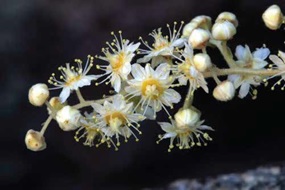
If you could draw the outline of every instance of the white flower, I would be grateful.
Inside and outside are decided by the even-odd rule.
[[[136,53],[133,53],[137,50],[140,45],[140,43],[133,44],[128,41],[130,40],[126,40],[122,38],[121,31],[119,31],[120,36],[119,39],[114,35],[113,31],[111,34],[115,37],[114,42],[110,43],[106,42],[109,47],[109,48],[102,49],[102,52],[106,55],[97,57],[98,58],[105,61],[109,63],[107,66],[99,65],[97,65],[97,68],[103,70],[105,73],[100,76],[107,76],[104,80],[99,83],[95,84],[98,85],[104,82],[109,80],[109,81],[116,92],[120,92],[122,79],[123,80],[127,80],[127,78],[131,71],[131,62]]]
[[[80,140],[80,139],[85,138],[85,140],[83,143],[84,145],[89,146],[94,146],[94,140],[95,141],[96,139],[98,142],[99,143],[95,145],[97,147],[102,144],[105,143],[107,143],[107,145],[110,149],[112,143],[115,148],[117,151],[117,148],[113,141],[107,137],[106,136],[102,131],[97,124],[97,117],[92,114],[86,114],[85,117],[80,119],[80,123],[81,127],[77,130],[74,137],[77,142],[81,141]]]
[[[84,68],[82,66],[82,61],[78,59],[75,60],[78,66],[76,67],[72,66],[71,68],[69,63],[66,64],[66,67],[62,67],[62,66],[58,68],[61,72],[61,74],[60,79],[63,81],[60,81],[55,78],[55,74],[53,73],[48,82],[56,87],[51,89],[58,89],[62,88],[62,90],[59,96],[60,99],[62,103],[66,101],[66,100],[69,96],[72,90],[79,90],[77,89],[84,86],[88,86],[90,85],[92,80],[95,80],[99,77],[95,75],[87,75],[90,69],[93,65],[93,60],[94,58],[90,56],[89,55],[86,64]]]
[[[268,63],[264,60],[269,56],[270,52],[268,48],[258,48],[252,53],[247,45],[243,46],[240,45],[236,47],[236,51],[235,54],[238,59],[236,62],[237,67],[245,68],[250,69],[263,69]],[[228,78],[234,85],[236,89],[240,86],[239,94],[239,98],[243,98],[248,94],[251,87],[250,85],[258,86],[262,80],[261,77],[252,75],[239,75],[233,74],[235,75],[229,75]],[[254,91],[253,94],[253,98],[256,98],[256,91]]]
[[[186,85],[187,83],[187,81],[189,81],[191,90],[192,92],[196,90],[197,88],[202,87],[206,93],[208,93],[208,89],[207,84],[203,75],[199,70],[199,69],[195,67],[199,66],[195,64],[193,58],[193,50],[189,45],[185,44],[185,48],[183,53],[182,55],[183,59],[176,57],[182,62],[177,65],[173,67],[174,74],[175,72],[177,76],[178,77],[176,77],[181,85]]]
[[[172,108],[172,104],[180,101],[181,97],[179,93],[174,90],[170,88],[173,81],[172,77],[170,76],[170,72],[169,65],[165,63],[158,65],[155,71],[148,63],[144,68],[138,64],[132,65],[132,74],[134,79],[128,81],[129,87],[128,85],[125,89],[128,94],[129,98],[130,99],[139,95],[141,98],[136,107],[137,108],[140,104],[142,108],[146,105],[152,107],[155,113],[161,110],[162,106],[169,116],[169,114],[165,106],[168,106]],[[146,111],[145,109],[144,115]]]
[[[186,39],[180,38],[180,33],[183,23],[183,21],[177,32],[176,27],[177,23],[175,21],[173,31],[171,31],[170,27],[167,23],[167,27],[169,31],[169,36],[163,36],[160,28],[156,30],[149,34],[154,38],[154,43],[150,46],[140,38],[144,44],[148,49],[144,50],[145,49],[140,49],[140,53],[146,55],[142,58],[138,59],[137,63],[145,63],[149,61],[153,58],[159,56],[173,56],[175,48],[176,47],[182,47],[185,40]]]
[[[72,106],[66,105],[68,106],[65,106],[57,112],[56,116],[56,120],[58,123],[60,128],[65,131],[69,131],[77,129],[80,125],[79,121],[81,117],[81,116],[80,112],[76,109],[71,107]]]
[[[139,132],[140,135],[141,133],[138,129],[139,125],[138,122],[144,120],[145,118],[143,115],[135,113],[132,112],[133,108],[133,103],[126,103],[123,96],[119,94],[113,97],[112,102],[110,102],[106,100],[103,105],[96,103],[92,104],[93,110],[94,108],[95,113],[97,113],[97,125],[103,132],[107,137],[111,137],[115,136],[117,140],[117,146],[119,146],[120,145],[119,140],[119,135],[123,136],[125,138],[125,142],[132,134],[138,141],[138,139],[135,134],[134,134],[130,128],[134,129]]]
[[[275,65],[270,68],[275,69],[281,70],[279,71],[281,72],[277,74],[272,76],[267,79],[268,80],[277,76],[278,76],[282,77],[273,85],[271,89],[274,90],[274,89],[276,85],[280,85],[282,81],[285,81],[285,53],[281,51],[279,51],[278,54],[278,56],[274,55],[270,55],[269,58],[274,64]],[[285,85],[284,85],[280,88],[283,90],[285,89]]]
[[[200,121],[199,118],[200,114],[195,114],[193,110],[187,109],[185,113],[181,114],[173,120],[171,120],[171,123],[165,122],[159,122],[157,123],[161,126],[162,130],[166,132],[164,135],[160,136],[158,143],[162,140],[165,139],[170,138],[170,143],[168,151],[169,151],[174,147],[173,143],[176,138],[177,140],[177,147],[179,147],[179,149],[188,149],[193,146],[195,146],[193,145],[202,146],[202,144],[206,146],[208,144],[204,141],[206,140],[210,141],[213,139],[206,133],[202,131],[205,130],[213,130],[212,128],[206,125],[202,125],[204,121]]]

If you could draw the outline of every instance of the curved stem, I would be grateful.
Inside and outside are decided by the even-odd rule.
[[[229,67],[232,68],[236,66],[234,59],[233,61],[233,56],[231,50],[228,48],[227,43],[226,41],[219,41],[212,39],[211,38],[210,43],[214,45],[218,48],[220,52],[223,56]]]
[[[40,130],[41,135],[45,135],[44,134],[46,130],[49,125],[49,124],[53,118],[52,114],[50,115],[49,116],[45,122],[43,128],[42,126],[41,132]]]
[[[110,96],[108,97],[96,100],[85,101],[81,103],[79,103],[75,105],[71,106],[74,107],[72,108],[79,109],[90,106],[94,103],[98,103],[100,104],[104,103],[104,101],[108,100],[112,100],[110,99],[114,96]]]

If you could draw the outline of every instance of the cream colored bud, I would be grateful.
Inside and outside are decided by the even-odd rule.
[[[179,128],[183,128],[195,125],[199,120],[200,117],[200,113],[197,112],[192,109],[188,108],[186,109],[182,109],[177,112],[174,116],[176,123],[177,127]]]
[[[232,23],[228,21],[223,21],[225,22],[219,22],[214,24],[212,28],[212,35],[214,39],[223,41],[230,40],[236,33],[236,29],[234,25]]]
[[[31,129],[26,133],[25,139],[25,143],[28,149],[34,151],[40,151],[45,149],[46,148],[46,144],[44,136],[39,132],[37,131],[35,131]]]
[[[214,98],[220,101],[228,101],[232,99],[234,97],[235,93],[235,89],[233,83],[227,80],[225,81],[224,81],[215,87],[215,90],[214,88],[213,94]]]
[[[58,98],[60,97],[52,97],[49,101],[49,105],[50,103],[51,107],[58,111],[59,110],[63,108],[66,104],[66,101],[65,103],[61,103],[60,99]],[[51,111],[48,107],[47,110],[48,108],[48,113],[51,114]]]
[[[208,54],[203,53],[199,53],[197,54],[193,57],[193,61],[196,69],[201,72],[204,72],[205,71],[212,66],[212,63],[210,58]]]
[[[32,105],[37,106],[42,106],[45,102],[49,96],[49,91],[47,85],[42,83],[39,83],[34,85],[29,89],[29,93],[28,95],[29,101]]]
[[[192,33],[190,35],[188,41],[189,45],[190,45],[195,49],[201,49],[205,47],[210,38],[210,33],[207,31],[203,29],[197,28],[199,29],[194,29]]]
[[[79,120],[81,116],[80,112],[76,109],[75,109],[70,106],[65,106],[57,112],[56,116],[56,120],[58,123],[60,128],[65,131],[69,131],[77,129],[80,125],[79,122]]]
[[[229,21],[230,22],[236,27],[238,26],[238,21],[235,14],[234,14],[230,12],[223,12],[221,13],[220,13],[215,21],[216,23],[219,22]]]
[[[269,29],[273,30],[277,30],[281,25],[283,21],[283,15],[279,6],[277,5],[273,5],[268,8],[267,8],[265,12],[263,13],[262,18],[265,24]]]
[[[211,18],[207,16],[203,15],[199,15],[201,16],[197,16],[194,18],[187,24],[183,27],[182,36],[185,37],[189,37],[193,30],[197,28],[201,28],[207,30],[209,30],[210,29],[212,25]]]

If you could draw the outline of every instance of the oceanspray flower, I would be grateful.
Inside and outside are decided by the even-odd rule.
[[[175,114],[175,120],[171,120],[171,123],[165,122],[158,122],[162,129],[166,133],[163,135],[161,135],[160,134],[158,144],[161,140],[165,139],[170,138],[170,143],[168,151],[172,151],[170,150],[175,147],[174,146],[173,144],[175,139],[177,139],[177,147],[179,147],[179,149],[188,149],[196,145],[199,146],[205,145],[206,146],[207,144],[205,140],[211,141],[213,139],[205,132],[202,131],[207,130],[213,130],[212,128],[206,125],[202,125],[204,121],[200,121],[200,113],[199,113],[193,109],[187,108],[189,109],[183,109],[179,111]]]
[[[128,85],[125,89],[128,94],[129,100],[133,97],[140,96],[141,98],[136,107],[141,105],[141,107],[148,106],[153,108],[154,112],[158,112],[163,108],[169,114],[165,106],[173,107],[172,103],[178,103],[181,98],[180,94],[174,90],[170,88],[174,79],[170,75],[170,69],[168,64],[164,63],[158,66],[155,70],[148,64],[144,68],[138,64],[132,65],[132,74],[134,78],[128,81],[129,87]]]
[[[268,63],[268,62],[264,60],[267,58],[270,53],[269,49],[267,48],[258,48],[252,53],[247,45],[243,46],[240,45],[236,47],[236,51],[235,54],[238,59],[236,62],[236,66],[238,67],[250,69],[263,69]],[[262,79],[260,76],[250,75],[239,75],[233,74],[235,75],[229,75],[228,78],[234,85],[236,89],[240,87],[239,94],[239,98],[243,98],[249,93],[251,86],[251,85],[256,86],[260,85],[261,81],[262,83]],[[256,91],[253,91],[253,98],[256,98]]]
[[[116,92],[120,92],[121,88],[121,84],[122,80],[127,80],[127,78],[131,71],[131,62],[136,53],[133,53],[137,50],[140,45],[140,43],[130,43],[130,41],[122,38],[122,33],[123,32],[119,31],[119,40],[118,38],[113,32],[111,33],[114,37],[115,38],[113,42],[111,44],[107,42],[108,47],[110,48],[103,48],[102,51],[105,55],[106,56],[96,56],[96,57],[109,63],[107,66],[99,65],[95,66],[99,69],[103,70],[105,73],[99,76],[101,77],[103,76],[107,76],[104,80],[99,83],[95,84],[98,85],[106,81],[109,81],[114,89]]]
[[[96,114],[97,120],[97,125],[107,137],[111,137],[115,136],[117,142],[117,146],[121,145],[119,141],[119,136],[123,136],[125,138],[125,142],[132,134],[138,142],[137,136],[133,133],[132,129],[136,130],[140,135],[141,133],[138,128],[140,126],[138,122],[143,120],[146,118],[142,115],[137,113],[132,113],[133,107],[133,103],[127,103],[122,95],[119,94],[114,96],[111,102],[106,100],[103,105],[96,103],[92,104],[93,109]]]
[[[149,34],[154,38],[154,43],[150,46],[140,38],[144,44],[148,49],[140,49],[140,54],[144,54],[146,55],[142,58],[138,59],[137,63],[146,63],[152,59],[153,58],[159,56],[169,56],[171,57],[174,53],[176,47],[182,47],[185,40],[186,39],[180,38],[180,33],[183,23],[182,21],[181,25],[177,31],[176,28],[177,22],[174,22],[174,27],[172,31],[171,30],[169,25],[167,23],[167,27],[169,31],[169,35],[163,36],[160,28],[156,30]]]
[[[95,80],[99,77],[95,75],[87,75],[87,74],[93,65],[93,59],[95,59],[91,56],[88,56],[87,61],[83,69],[82,62],[82,61],[78,59],[75,59],[76,64],[77,62],[77,67],[71,66],[68,62],[65,67],[62,66],[57,69],[60,70],[62,75],[61,74],[60,79],[63,81],[56,80],[54,72],[52,75],[48,81],[48,82],[56,87],[50,89],[62,89],[61,93],[60,93],[59,97],[62,103],[66,101],[70,94],[72,90],[76,90],[80,88],[80,87],[87,86],[91,85],[91,80]]]

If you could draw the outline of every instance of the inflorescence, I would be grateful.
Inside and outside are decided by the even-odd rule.
[[[212,92],[213,97],[219,101],[231,101],[237,92],[239,98],[244,98],[250,94],[254,100],[257,96],[256,87],[263,83],[267,84],[269,79],[276,78],[280,79],[271,88],[273,89],[285,79],[285,53],[280,51],[277,55],[270,55],[270,50],[264,46],[251,51],[248,45],[237,45],[234,56],[227,44],[237,33],[238,21],[235,15],[229,12],[220,13],[213,24],[210,17],[202,15],[194,18],[187,24],[174,22],[173,29],[167,23],[168,35],[164,35],[161,28],[152,31],[150,35],[153,39],[151,45],[141,37],[139,37],[140,42],[132,42],[122,37],[122,32],[111,33],[115,40],[106,43],[107,47],[102,49],[102,55],[88,56],[85,64],[79,59],[75,60],[76,65],[68,63],[64,66],[59,66],[60,77],[53,73],[48,81],[50,88],[45,84],[41,83],[33,85],[29,91],[29,102],[35,106],[47,105],[49,116],[40,131],[30,130],[26,133],[25,141],[27,148],[33,151],[45,150],[46,146],[44,134],[51,121],[55,120],[63,131],[76,131],[74,137],[77,142],[82,141],[85,146],[97,146],[104,144],[117,150],[122,140],[127,143],[130,138],[140,141],[138,137],[141,133],[141,122],[147,119],[156,120],[157,112],[164,111],[168,116],[169,122],[159,121],[158,124],[165,133],[159,136],[157,143],[164,139],[170,139],[169,151],[176,146],[180,149],[188,149],[194,146],[206,146],[212,139],[208,133],[214,130],[210,126],[204,125],[204,120],[201,120],[201,112],[193,104],[194,92],[202,88],[205,93],[211,92],[206,79],[213,78],[217,85]],[[272,5],[263,13],[262,18],[266,26],[272,30],[278,30],[285,21],[285,19],[278,5]],[[97,86],[110,84],[113,93],[100,99],[94,100],[85,100],[80,91],[81,87],[90,86],[93,81]],[[207,47],[215,47],[219,50],[227,64],[229,68],[220,68],[212,62],[210,56],[207,52]],[[75,90],[79,103],[71,106],[66,102]],[[90,74],[95,58],[104,62],[95,65],[96,69],[101,70],[102,74]],[[181,102],[184,97],[184,104],[173,116],[169,110],[174,108],[174,104]],[[175,87],[188,86],[188,92],[186,96],[182,97]],[[50,90],[62,89],[58,97],[50,97]],[[82,113],[82,108],[90,107],[94,111]],[[220,76],[227,76],[226,80],[220,81]],[[285,84],[280,88],[284,89]]]

